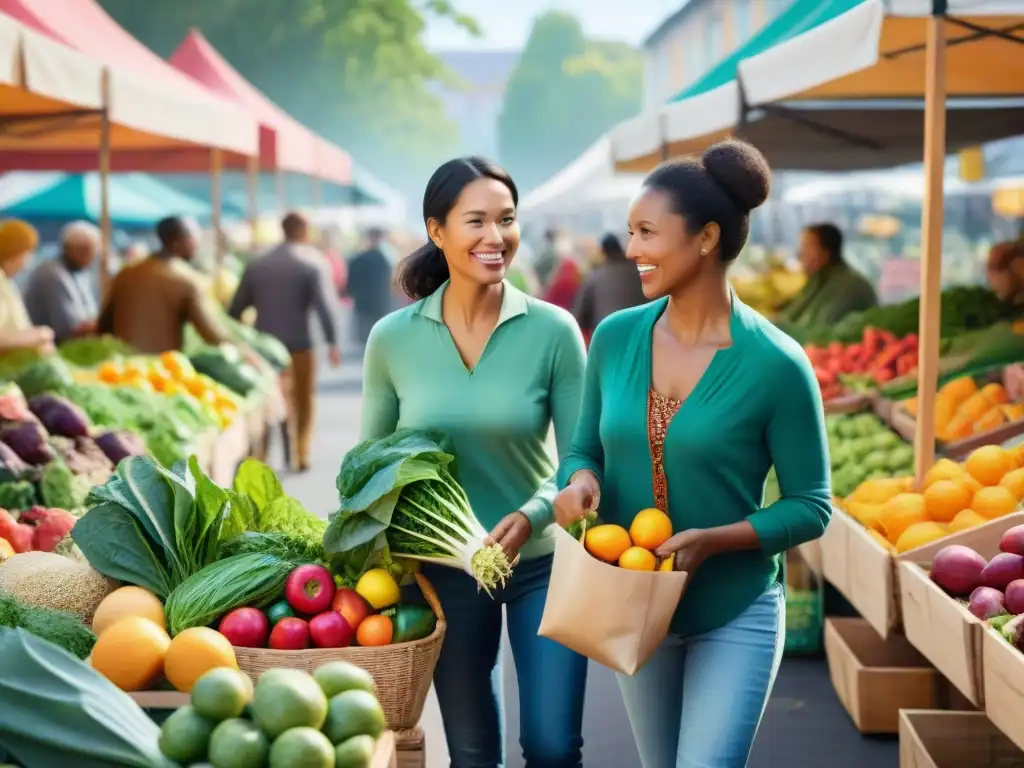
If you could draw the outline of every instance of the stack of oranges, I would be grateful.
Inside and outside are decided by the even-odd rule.
[[[585,534],[584,545],[588,553],[602,561],[625,569],[643,571],[672,571],[673,558],[666,558],[659,567],[654,551],[673,535],[671,519],[663,512],[654,508],[642,510],[635,516],[628,531],[619,525],[603,524],[589,529]]]
[[[1011,398],[1003,385],[995,382],[979,387],[971,377],[961,377],[942,386],[937,393],[935,403],[935,426],[938,439],[944,442],[954,442],[1001,427],[1005,424],[1024,419],[1024,404],[1011,402]],[[917,413],[917,402],[915,397],[904,402],[903,407],[914,417]]]
[[[886,547],[902,553],[1016,511],[1024,498],[1024,454],[995,445],[978,447],[962,464],[946,459],[939,459],[927,473],[919,491],[915,491],[913,478],[897,478],[865,481],[844,502],[846,510],[867,528],[870,534]]]

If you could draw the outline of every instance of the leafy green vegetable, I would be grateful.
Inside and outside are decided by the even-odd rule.
[[[111,336],[99,336],[97,337],[83,337],[71,339],[61,343],[58,349],[58,353],[62,359],[74,365],[85,367],[92,367],[115,357],[137,355],[138,351],[117,337]]]
[[[241,535],[222,541],[219,552],[221,558],[244,553],[263,553],[272,554],[283,559],[309,563],[326,561],[322,543],[314,543],[282,533],[274,532],[267,533],[247,532]]]
[[[488,592],[507,581],[513,567],[499,544],[485,545],[488,534],[472,512],[466,494],[457,481],[451,440],[440,432],[403,429],[383,439],[364,441],[345,455],[337,481],[340,499],[340,508],[331,519],[323,541],[327,553],[349,553],[366,546],[381,547],[384,538],[392,555],[437,563],[466,570]]]
[[[43,504],[48,507],[70,510],[85,506],[89,494],[93,486],[89,478],[74,474],[64,461],[58,459],[53,461],[43,469],[40,482],[40,494]]]
[[[0,509],[13,510],[22,510],[30,508],[38,503],[38,498],[35,485],[27,480],[17,480],[13,481],[0,482]]]
[[[90,508],[72,529],[72,537],[95,570],[111,578],[144,587],[165,598],[175,587],[216,559],[222,523],[228,508],[227,494],[204,475],[195,457],[169,471],[149,457],[129,457],[121,462],[108,482],[94,488],[89,497]]]
[[[283,559],[268,553],[243,553],[217,561],[191,576],[172,591],[164,606],[170,632],[175,635],[188,628],[209,625],[222,615],[236,608],[244,606],[266,607],[281,594],[288,575],[301,561]]]
[[[23,370],[33,364],[43,359],[41,353],[34,349],[24,349],[22,350],[16,350],[0,355],[0,379],[8,380],[12,380]]]
[[[83,659],[87,658],[91,652],[96,639],[95,635],[78,617],[71,614],[42,607],[25,605],[9,594],[0,592],[0,627],[21,628],[64,649],[78,658]]]
[[[32,363],[17,373],[14,379],[27,398],[46,392],[62,393],[75,382],[68,364],[58,357],[52,356]]]
[[[159,748],[160,729],[131,698],[86,664],[60,648],[19,629],[0,628],[0,695],[4,716],[0,718],[0,744],[20,763],[27,766],[72,766],[76,768],[177,768],[176,764],[163,757]]]
[[[233,483],[234,492],[249,499],[252,505],[252,517],[242,530],[252,530],[260,532],[280,532],[318,545],[322,540],[327,527],[326,521],[305,509],[301,503],[285,494],[279,479],[270,467],[254,459],[247,459],[239,468]]]

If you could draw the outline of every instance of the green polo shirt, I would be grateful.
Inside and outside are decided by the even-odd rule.
[[[748,520],[762,544],[759,550],[726,553],[707,559],[692,576],[671,624],[674,632],[684,635],[699,634],[721,626],[737,616],[779,578],[780,554],[822,534],[831,514],[829,462],[820,392],[809,361],[800,346],[751,309],[734,298],[730,326],[732,346],[719,351],[671,422],[665,437],[663,462],[667,483],[667,511],[675,531],[711,528]],[[653,327],[668,305],[666,299],[613,314],[598,326],[591,342],[583,401],[572,453],[562,462],[558,478],[564,485],[578,469],[596,473],[602,489],[599,513],[603,521],[628,526],[638,511],[654,506],[652,465],[647,426],[648,393],[651,385]],[[782,498],[762,508],[766,476],[774,464]]]
[[[442,316],[442,297],[448,283],[428,297],[383,318],[370,332],[365,352],[362,422],[362,439],[380,438],[399,428],[441,429],[453,439],[458,456],[460,480],[479,520],[489,531],[508,513],[521,510],[533,524],[533,535],[521,553],[525,559],[554,551],[550,528],[553,522],[552,501],[557,490],[554,478],[556,466],[545,444],[553,423],[559,457],[569,453],[581,398],[586,354],[580,330],[569,312],[528,296],[505,280],[502,304],[497,324],[474,370],[466,368]]]

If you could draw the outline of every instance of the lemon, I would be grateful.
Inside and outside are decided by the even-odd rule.
[[[400,589],[394,578],[385,570],[380,568],[375,568],[368,571],[359,578],[355,591],[362,597],[376,610],[381,610],[400,602]]]

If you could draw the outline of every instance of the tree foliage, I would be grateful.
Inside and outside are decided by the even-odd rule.
[[[507,86],[498,128],[501,158],[525,190],[536,186],[569,163],[615,124],[636,114],[641,109],[643,66],[640,54],[628,45],[586,39],[578,19],[554,11],[537,19]]]
[[[475,32],[473,20],[460,14],[448,0],[177,0],[170,2],[143,2],[139,0],[100,0],[102,6],[128,31],[161,56],[168,57],[194,26],[244,77],[302,123],[345,148],[364,165],[401,189],[421,188],[432,167],[452,152],[458,141],[457,127],[447,120],[441,103],[431,90],[431,84],[452,79],[439,60],[427,51],[422,41],[426,17],[444,16]]]

